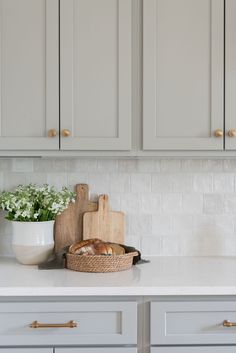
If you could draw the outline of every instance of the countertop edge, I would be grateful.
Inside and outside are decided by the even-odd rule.
[[[155,287],[135,288],[105,287],[101,288],[93,287],[85,287],[77,289],[73,287],[64,288],[66,287],[48,288],[40,287],[36,288],[26,287],[6,287],[0,289],[0,297],[19,297],[23,296],[28,297],[34,297],[38,296],[43,297],[48,297],[53,296],[62,297],[79,296],[77,297],[88,296],[150,296],[218,296],[220,295],[225,296],[236,296],[236,287],[189,287]]]

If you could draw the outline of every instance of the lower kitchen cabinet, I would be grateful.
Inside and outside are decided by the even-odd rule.
[[[55,353],[136,353],[138,349],[134,348],[107,348],[101,347],[103,348],[61,348],[55,349]]]
[[[201,346],[199,347],[157,347],[151,348],[151,353],[224,353],[232,353],[236,351],[236,347],[220,346],[222,347],[213,347]]]

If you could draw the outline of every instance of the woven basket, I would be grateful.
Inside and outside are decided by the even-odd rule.
[[[132,252],[121,255],[113,255],[109,256],[103,255],[76,255],[67,253],[66,256],[67,261],[66,266],[69,269],[82,272],[92,272],[97,273],[114,272],[126,270],[131,268],[133,263],[133,257],[138,255],[138,252]]]

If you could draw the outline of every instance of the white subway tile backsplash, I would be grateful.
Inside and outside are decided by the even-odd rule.
[[[219,173],[221,174],[215,174],[213,180],[213,189],[215,193],[220,192],[218,193],[227,192],[234,192],[235,178],[234,174],[223,174]]]
[[[14,160],[12,159],[1,159],[0,157],[0,171],[8,171],[12,169],[12,165]]]
[[[33,172],[33,159],[27,158],[16,158],[18,159],[14,159],[12,165],[12,171],[15,172],[22,172],[26,173],[29,172]]]
[[[174,215],[173,218],[173,229],[176,234],[187,234],[187,236],[192,234],[193,232],[193,216],[189,214],[188,215],[182,214],[178,215]]]
[[[88,173],[79,172],[76,172],[72,173],[68,173],[67,176],[67,186],[72,190],[74,190],[75,185],[79,183],[86,184],[88,183]]]
[[[56,186],[54,187],[59,190],[64,186],[67,185],[67,174],[65,173],[48,173],[47,176],[47,183],[52,186]]]
[[[205,194],[204,199],[204,213],[209,214],[222,214],[224,211],[224,195],[222,194]]]
[[[166,193],[165,195],[165,192],[162,196],[162,208],[165,213],[178,213],[182,212],[182,194]]]
[[[193,188],[195,192],[212,192],[213,190],[213,176],[210,174],[195,174],[193,178]]]
[[[101,172],[117,172],[118,168],[118,160],[106,159],[101,159],[103,160],[98,160],[97,165],[97,170]]]
[[[71,172],[97,172],[98,160],[96,159],[85,159],[81,158],[79,159],[72,159],[68,160],[68,171]],[[105,171],[104,171],[105,173],[107,172]]]
[[[173,192],[180,192],[187,193],[192,191],[193,189],[193,178],[191,174],[183,174],[185,175],[178,173],[180,174],[174,174],[172,175],[173,183],[173,189],[172,187]]]
[[[137,170],[138,161],[135,159],[126,159],[122,160],[118,160],[118,168],[119,172],[123,172],[130,173],[136,172]]]
[[[203,194],[197,193],[183,193],[183,212],[186,213],[198,214],[203,212]]]
[[[7,172],[3,174],[3,188],[1,189],[7,190],[11,190],[18,186],[20,184],[22,185],[26,184],[26,174],[24,173],[19,173]]]
[[[185,172],[201,172],[203,168],[203,161],[198,159],[194,160],[190,160],[186,159],[187,160],[182,160],[182,171]]]
[[[209,172],[219,172],[223,171],[224,166],[223,161],[224,160],[211,159],[209,160],[205,159],[203,160],[202,161],[202,171]]]
[[[131,177],[131,192],[151,192],[151,176],[148,174],[132,174]]]
[[[108,173],[89,173],[88,178],[88,183],[92,192],[95,192],[99,194],[104,194],[109,193],[110,190],[109,185],[110,184],[109,181],[110,181]]]
[[[125,193],[130,191],[130,175],[125,173],[113,173],[111,174],[110,175],[110,191],[113,192],[118,192]]]
[[[172,159],[168,159],[166,160],[161,160],[161,172],[177,172],[181,170],[181,160]]]
[[[224,171],[229,172],[236,172],[236,160],[234,159],[227,159],[229,160],[224,160],[223,163]]]
[[[225,194],[225,211],[228,213],[236,214],[236,193],[231,193],[233,194]]]
[[[140,215],[129,215],[125,218],[127,218],[127,229],[128,235],[132,235],[145,236],[151,234],[152,224],[152,219],[151,215],[144,215],[138,214]]]
[[[170,215],[162,214],[158,215],[156,214],[152,216],[152,234],[158,236],[165,234],[171,234],[173,230],[172,225],[172,216]]]
[[[162,246],[162,238],[160,237],[146,236],[148,237],[143,237],[141,240],[141,247],[143,254],[150,255],[163,255]]]
[[[65,185],[72,189],[78,183],[88,183],[90,188],[90,197],[96,201],[98,194],[108,193],[110,197],[110,203],[111,209],[124,211],[126,215],[126,243],[138,247],[144,255],[191,256],[217,255],[236,256],[236,160],[232,159],[222,160],[212,159],[157,159],[77,158],[66,159],[40,158],[8,158],[0,160],[0,190],[10,190],[20,184],[33,183],[43,183],[47,182],[59,188]],[[1,212],[0,217],[0,254],[11,255],[11,229]]]
[[[129,193],[125,193],[121,195],[121,208],[125,213],[130,214],[137,214],[141,212],[141,199],[139,194]]]
[[[162,193],[168,192],[172,192],[173,188],[173,179],[171,175],[167,174],[152,174],[152,191],[155,192],[164,192]]]
[[[160,213],[161,207],[161,196],[160,194],[148,193],[144,194],[142,194],[140,195],[141,199],[141,212],[149,214],[155,214]]]
[[[160,166],[161,164],[159,160],[158,160],[141,159],[137,161],[137,172],[146,173],[156,173],[160,172]]]

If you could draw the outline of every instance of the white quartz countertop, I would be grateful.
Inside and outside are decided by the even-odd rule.
[[[177,295],[236,295],[236,257],[149,257],[150,263],[142,264],[134,266],[131,270],[121,272],[100,274],[75,272],[67,269],[61,270],[38,270],[37,266],[25,266],[18,263],[14,259],[8,258],[0,258],[0,296],[118,296],[122,295],[126,296]]]

